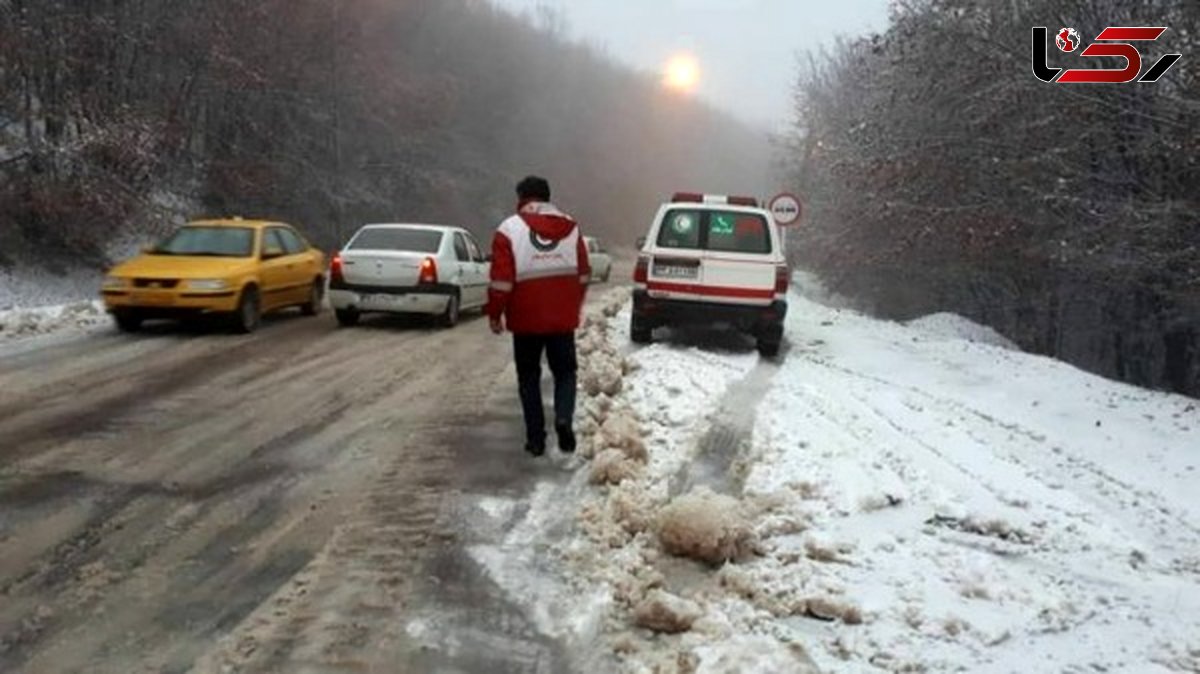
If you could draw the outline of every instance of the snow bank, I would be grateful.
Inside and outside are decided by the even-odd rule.
[[[721,606],[728,601],[716,570],[705,571],[706,582],[686,593],[667,589],[673,571],[671,555],[682,555],[714,565],[753,554],[756,516],[764,515],[777,527],[787,529],[786,519],[767,514],[769,504],[747,503],[702,487],[681,496],[674,493],[673,483],[697,458],[699,440],[731,385],[745,377],[759,363],[756,354],[719,353],[664,344],[633,350],[628,337],[628,293],[589,316],[579,341],[585,398],[581,406],[584,456],[593,458],[588,475],[595,488],[584,500],[578,519],[582,539],[571,542],[566,557],[580,593],[603,589],[610,599],[602,643],[627,672],[806,672],[803,651],[746,629],[744,610],[732,618]],[[714,641],[734,639],[718,646]]]
[[[1014,350],[1019,350],[1016,344],[991,328],[974,322],[964,317],[951,313],[937,313],[906,322],[905,325],[930,338],[957,339]]]
[[[1200,546],[1200,499],[1194,487],[1200,464],[1200,403],[1110,382],[1055,361],[1011,350],[987,330],[956,317],[940,316],[905,327],[793,297],[787,329],[796,346],[759,409],[752,452],[746,459],[745,499],[774,502],[771,528],[759,527],[765,557],[721,571],[725,590],[772,617],[754,624],[809,644],[809,653],[824,672],[901,671],[1067,671],[1152,672],[1185,671],[1200,625],[1200,574],[1191,562]]]
[[[602,641],[629,672],[807,672],[890,671],[1073,671],[1146,672],[1195,671],[1200,627],[1200,510],[1200,403],[1103,380],[1056,361],[1019,352],[1000,336],[961,318],[942,314],[905,325],[881,321],[792,294],[787,331],[793,347],[758,406],[751,439],[730,463],[740,478],[733,493],[680,496],[679,477],[696,471],[698,447],[724,401],[743,402],[728,393],[756,369],[757,357],[661,345],[627,348],[627,307],[596,324],[591,348],[624,374],[619,386],[599,386],[583,405],[591,433],[594,484],[586,496],[568,557],[580,591],[601,589],[609,597]],[[672,552],[696,555],[704,564],[673,558]],[[743,518],[735,528],[724,523],[732,512]]]
[[[101,276],[100,272],[91,272],[78,270],[67,274],[57,274],[35,269],[21,268],[9,270],[0,269],[0,311],[6,311],[22,308],[53,307],[90,300],[96,297],[100,288]]]
[[[96,301],[41,307],[0,310],[0,341],[23,338],[62,332],[77,332],[93,330],[108,326],[110,322],[101,302]]]
[[[1194,671],[1200,626],[1200,491],[1200,403],[1106,381],[1057,362],[1006,348],[956,318],[900,326],[793,296],[787,331],[793,350],[776,371],[752,354],[715,352],[664,344],[635,349],[628,343],[628,296],[618,292],[589,315],[580,342],[582,381],[588,381],[580,407],[581,455],[592,458],[576,475],[570,496],[580,504],[574,533],[560,538],[558,525],[524,532],[488,564],[505,568],[514,592],[539,604],[537,624],[551,630],[572,615],[572,649],[603,649],[583,660],[594,663],[614,657],[627,672],[803,672],[922,671],[1074,671],[1145,672]],[[721,467],[737,474],[716,492],[691,479],[711,468],[702,446],[730,417],[723,404],[756,406],[750,437],[722,443],[736,453]],[[535,561],[514,553],[550,536],[568,574],[552,594],[519,580]],[[765,399],[746,395],[749,381],[766,387]]]

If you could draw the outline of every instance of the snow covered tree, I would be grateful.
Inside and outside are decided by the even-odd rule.
[[[830,53],[813,59],[799,80],[795,127],[786,147],[794,180],[812,199],[810,224],[796,241],[798,255],[840,289],[888,315],[902,318],[947,308],[991,324],[1026,346],[1135,382],[1200,393],[1200,242],[1197,140],[1200,127],[1200,83],[1194,69],[1176,66],[1157,84],[1082,86],[1042,83],[1030,73],[1031,26],[1075,26],[1086,43],[1108,25],[1166,25],[1170,29],[1160,42],[1142,45],[1147,67],[1163,53],[1198,54],[1200,8],[1189,0],[1103,0],[1099,2],[1035,0],[906,0],[895,4],[885,33],[844,43]],[[1069,67],[1087,67],[1074,55],[1063,55],[1050,43],[1051,58]],[[1123,66],[1117,59],[1086,59],[1110,68]]]

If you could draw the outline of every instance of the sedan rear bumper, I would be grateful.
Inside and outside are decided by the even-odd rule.
[[[361,286],[351,286],[347,284],[331,284],[328,294],[330,304],[335,310],[350,311],[357,311],[361,313],[403,313],[439,315],[446,310],[450,297],[458,291],[456,287],[448,285],[427,285],[404,288]]]

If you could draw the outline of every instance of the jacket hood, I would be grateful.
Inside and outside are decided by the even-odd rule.
[[[552,204],[544,202],[532,202],[521,207],[519,214],[523,221],[543,240],[559,241],[570,235],[576,228],[576,222]]]

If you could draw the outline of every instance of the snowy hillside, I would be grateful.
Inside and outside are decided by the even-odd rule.
[[[620,384],[589,392],[584,408],[592,488],[577,480],[563,493],[546,495],[554,502],[579,502],[580,533],[556,546],[575,593],[518,592],[512,598],[539,615],[573,615],[572,623],[590,626],[574,643],[597,643],[621,671],[817,671],[1132,672],[1198,671],[1200,656],[1200,414],[1195,401],[1106,381],[1050,359],[1019,353],[984,328],[945,314],[904,327],[792,295],[788,329],[790,350],[780,365],[759,360],[748,343],[713,334],[693,335],[635,350],[628,346],[626,307],[602,328],[593,325],[583,339],[584,381],[600,372],[627,372]],[[608,344],[594,344],[599,329]]]
[[[52,305],[87,300],[97,296],[102,274],[98,271],[87,273],[79,271],[69,274],[58,274],[40,270],[26,269],[15,271],[0,269],[0,311],[19,308],[30,309]]]
[[[771,541],[772,556],[759,564],[769,581],[804,588],[832,587],[865,615],[864,626],[818,629],[794,624],[820,640],[809,649],[824,671],[861,671],[868,663],[892,670],[919,667],[935,671],[1196,671],[1200,658],[1200,542],[1200,416],[1195,401],[1109,382],[1058,362],[984,344],[930,337],[926,325],[911,329],[794,299],[790,327],[793,350],[761,407],[746,485],[747,496],[799,490],[805,497],[795,511],[807,524],[804,533]],[[809,560],[789,569],[774,562],[807,549]],[[832,552],[830,562],[813,561],[812,550]]]

